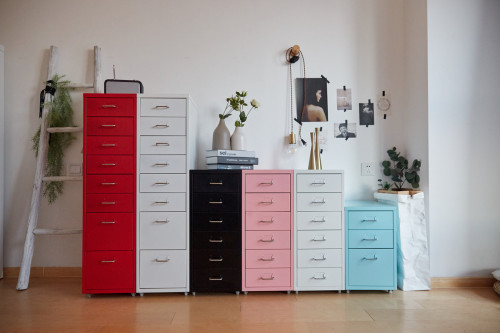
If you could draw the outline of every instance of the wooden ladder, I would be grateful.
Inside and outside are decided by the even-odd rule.
[[[27,230],[22,261],[17,286],[17,290],[24,290],[28,288],[31,265],[33,255],[35,235],[54,235],[77,234],[82,233],[82,229],[50,229],[37,227],[43,184],[44,182],[59,181],[81,181],[83,176],[58,176],[46,177],[45,174],[49,145],[49,133],[78,132],[82,131],[83,127],[49,127],[48,118],[49,108],[44,105],[42,115],[38,154],[36,161],[36,169]],[[93,84],[70,84],[69,88],[93,88],[95,93],[102,93],[101,64],[101,50],[98,46],[94,46],[94,80]],[[56,46],[50,46],[50,53],[47,80],[51,80],[56,73],[56,69],[58,61],[58,50]],[[48,93],[44,96],[46,102],[52,101],[52,95]]]

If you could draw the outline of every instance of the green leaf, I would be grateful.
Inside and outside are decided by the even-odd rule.
[[[391,165],[390,161],[384,161],[383,160],[382,165],[384,168],[389,168]]]
[[[419,187],[419,183],[415,182],[411,183],[411,184],[413,188],[418,188]]]
[[[384,168],[383,172],[385,176],[391,176],[391,170],[388,168]]]
[[[242,123],[238,120],[236,121],[235,122],[235,126],[238,127],[242,127]]]
[[[413,180],[415,178],[416,174],[413,172],[408,172],[405,174],[405,178],[409,181]]]

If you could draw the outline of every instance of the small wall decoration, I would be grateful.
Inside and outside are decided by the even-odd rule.
[[[378,114],[384,118],[385,119],[389,116],[391,115],[391,95],[388,91],[387,93],[385,90],[380,93],[377,94],[377,103]]]
[[[296,83],[297,118],[300,122],[324,122],[328,121],[327,85],[327,81],[323,78],[297,78]]]
[[[351,89],[346,89],[345,85],[342,89],[337,89],[337,110],[343,110],[344,112],[347,110],[352,110],[352,104]]]
[[[368,128],[368,125],[374,125],[374,107],[373,102],[372,104],[370,99],[367,103],[359,103],[359,122],[360,126],[364,126],[365,124]]]
[[[334,136],[337,138],[345,139],[346,140],[350,138],[357,138],[356,123],[348,123],[347,120],[343,123],[335,123],[334,126]]]

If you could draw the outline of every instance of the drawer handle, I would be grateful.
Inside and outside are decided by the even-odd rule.
[[[270,219],[272,220],[261,220],[258,222],[267,223],[274,223],[275,222],[273,218]]]
[[[169,204],[169,201],[156,201],[152,204]]]
[[[165,224],[171,222],[167,219],[165,220],[156,220],[152,223],[159,224]]]
[[[326,183],[326,181],[324,180],[315,180],[315,181],[310,184],[313,185],[325,185]]]
[[[221,262],[223,261],[223,257],[218,257],[220,258],[209,258],[209,261],[212,262]]]
[[[169,182],[155,182],[154,185],[169,185]]]
[[[101,144],[102,147],[116,147],[116,144]]]
[[[316,236],[311,240],[313,241],[326,241],[327,240],[324,234],[321,239],[317,239]]]
[[[167,142],[159,142],[155,143],[155,146],[169,146],[171,145]]]
[[[379,260],[378,259],[374,254],[373,258],[371,258],[363,257],[363,260],[373,260],[371,261],[375,260]]]
[[[361,240],[366,241],[377,241],[378,240],[376,236],[372,237],[374,238],[364,238]]]
[[[116,261],[116,259],[112,260],[102,260],[101,263],[115,263]]]
[[[115,202],[101,202],[102,205],[114,205],[117,203]]]
[[[272,275],[268,278],[261,276],[260,279],[263,280],[274,280],[274,276]]]
[[[101,185],[106,186],[113,186],[117,184],[115,183],[101,183]]]
[[[312,260],[315,261],[325,261],[327,259],[325,255],[323,254],[322,258],[317,258],[313,257]]]
[[[112,124],[102,124],[101,127],[109,128],[111,127],[115,127],[118,125]]]
[[[223,239],[209,239],[209,242],[212,243],[222,243],[223,241]]]
[[[104,224],[114,224],[117,222],[113,221],[102,221],[99,223]]]
[[[209,277],[209,281],[222,281],[223,279],[223,277],[221,276],[217,277]]]
[[[102,163],[101,166],[116,166],[116,163]]]
[[[313,275],[312,279],[318,280],[322,280],[326,279],[326,274],[323,273],[321,277],[316,277],[316,275]]]
[[[364,222],[376,222],[377,220],[377,218],[376,217],[372,218],[366,218],[366,217],[361,221]]]
[[[167,124],[157,124],[152,127],[154,128],[166,128],[171,127]]]
[[[263,242],[274,242],[274,238],[272,235],[271,238],[266,240],[267,239],[261,239],[258,241]]]
[[[273,204],[274,202],[272,198],[271,201],[261,201],[260,204]]]
[[[325,204],[326,202],[324,198],[323,197],[322,201],[318,201],[314,200],[310,203],[314,204]]]
[[[265,261],[273,261],[276,259],[272,256],[269,258],[261,258],[258,260]]]
[[[223,202],[220,198],[219,201],[209,201],[209,204],[223,204]]]
[[[171,108],[167,105],[158,105],[153,108],[154,109],[167,109]]]
[[[223,185],[223,182],[221,181],[213,181],[209,182],[209,185]]]
[[[261,185],[265,185],[270,186],[274,185],[274,183],[272,179],[270,182],[262,182],[258,184]]]
[[[217,223],[218,224],[223,223],[223,220],[210,220],[207,222],[212,223]]]
[[[155,261],[156,262],[161,263],[165,263],[170,261],[170,259],[168,258],[164,259],[160,259],[156,258]]]
[[[311,222],[316,223],[322,223],[326,222],[325,218],[324,217],[320,220],[316,220],[316,219],[311,220]]]
[[[159,166],[164,167],[162,166],[167,166],[170,164],[168,163],[156,163],[152,166]]]
[[[115,105],[103,105],[100,107],[105,108],[117,108],[117,106]]]

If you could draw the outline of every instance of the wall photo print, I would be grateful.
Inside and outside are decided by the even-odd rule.
[[[352,104],[351,89],[337,89],[337,110],[352,110]]]
[[[359,122],[360,126],[363,126],[374,125],[374,104],[370,102],[368,103],[359,103]]]
[[[297,119],[302,122],[324,122],[328,121],[327,83],[327,81],[322,78],[296,78],[296,85]]]
[[[335,123],[334,126],[334,134],[335,138],[349,139],[350,138],[356,138],[356,123],[349,123],[343,122],[345,123]]]

